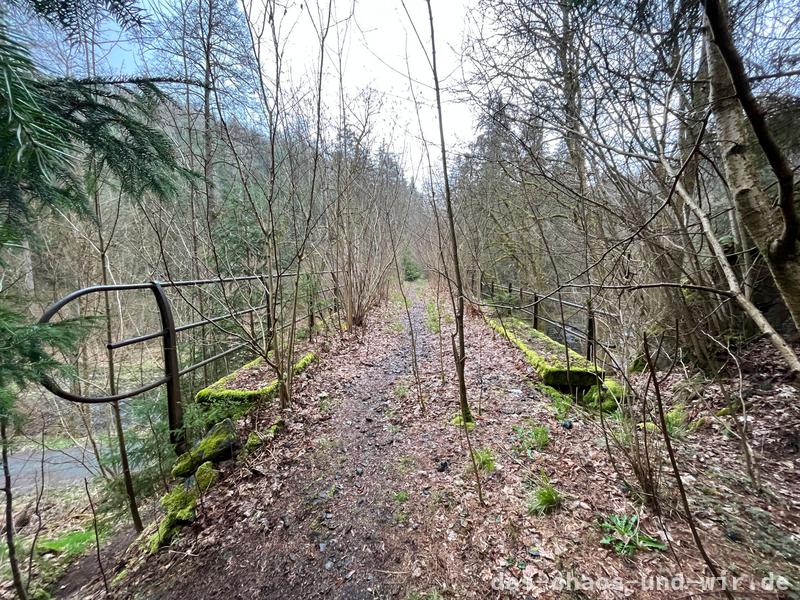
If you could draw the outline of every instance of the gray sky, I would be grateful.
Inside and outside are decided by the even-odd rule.
[[[333,9],[338,25],[330,33],[326,43],[328,49],[323,86],[323,101],[331,114],[339,114],[338,48],[342,46],[343,76],[347,107],[358,107],[358,102],[352,100],[369,87],[383,98],[381,113],[375,121],[375,136],[390,141],[396,152],[405,150],[407,165],[415,164],[423,158],[424,149],[408,76],[409,71],[420,108],[420,119],[424,136],[428,140],[435,171],[438,163],[439,137],[431,68],[419,40],[425,44],[425,51],[430,52],[430,33],[426,2],[422,0],[405,0],[406,12],[400,0],[356,0],[354,5],[346,0],[339,0]],[[437,47],[437,63],[442,86],[445,132],[449,151],[461,148],[474,137],[474,113],[466,102],[459,101],[456,90],[462,77],[460,52],[468,22],[468,11],[475,0],[433,0]],[[289,21],[296,23],[289,34],[285,57],[288,76],[296,84],[313,84],[318,66],[318,33],[308,13],[297,4],[288,15]],[[309,2],[315,22],[319,10],[327,11],[327,1]]]

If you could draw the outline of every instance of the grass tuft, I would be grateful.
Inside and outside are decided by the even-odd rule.
[[[563,499],[559,491],[553,486],[545,472],[542,470],[539,477],[533,481],[533,487],[528,495],[527,504],[527,510],[530,515],[538,515],[540,516],[555,510],[561,505]]]
[[[474,457],[478,470],[488,473],[494,472],[496,469],[496,460],[491,448],[474,449]]]
[[[521,425],[513,425],[512,429],[517,442],[514,448],[516,453],[532,458],[535,451],[542,451],[550,442],[548,426],[536,424],[532,419],[525,419]]]

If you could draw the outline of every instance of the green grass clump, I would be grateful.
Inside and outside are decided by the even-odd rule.
[[[478,470],[488,473],[494,472],[496,469],[496,459],[491,449],[487,448],[480,449],[475,449],[473,453],[476,466],[477,466]]]
[[[542,471],[539,477],[535,479],[527,500],[527,510],[530,515],[538,515],[540,516],[553,511],[561,505],[562,497],[560,493],[552,484],[544,471]]]
[[[515,451],[532,459],[534,451],[541,451],[549,444],[549,427],[537,424],[530,419],[526,419],[522,425],[513,425],[512,428],[516,440]]]
[[[408,501],[410,497],[409,491],[401,490],[393,493],[393,501],[400,503],[404,503]]]
[[[440,315],[437,303],[433,300],[430,300],[426,305],[425,323],[430,332],[435,333],[440,333]]]
[[[690,423],[689,416],[683,404],[677,404],[668,411],[664,413],[664,419],[666,424],[667,432],[670,438],[680,440],[684,438],[703,423],[702,418]],[[660,424],[650,421],[639,423],[639,430],[656,433],[661,431]]]
[[[610,515],[600,522],[600,527],[604,534],[600,544],[611,546],[618,555],[631,556],[638,550],[656,550],[665,551],[667,546],[640,530],[637,515]]]
[[[409,392],[409,387],[405,384],[402,383],[395,386],[394,391],[395,395],[399,398],[402,399],[408,396]]]

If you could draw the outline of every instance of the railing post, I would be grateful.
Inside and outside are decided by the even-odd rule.
[[[538,294],[534,291],[533,296],[534,305],[533,303],[533,325],[534,329],[538,329],[539,323],[539,301]]]
[[[309,286],[308,314],[308,322],[309,333],[308,335],[310,341],[313,337],[315,323],[314,306],[314,293]]]
[[[162,286],[154,280],[151,284],[156,301],[164,333],[162,342],[163,346],[164,366],[165,375],[167,379],[166,383],[170,442],[174,447],[177,454],[182,454],[187,451],[183,425],[181,395],[177,349],[177,336],[170,304]]]
[[[592,361],[595,355],[595,321],[590,298],[587,302],[587,343],[586,356],[587,360]]]

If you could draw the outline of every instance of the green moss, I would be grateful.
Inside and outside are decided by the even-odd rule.
[[[172,469],[172,475],[176,477],[188,477],[193,474],[200,465],[206,461],[217,462],[231,458],[236,441],[235,427],[230,419],[226,419],[213,426],[211,430],[188,452],[179,457]]]
[[[248,436],[242,457],[245,457],[253,452],[266,443],[272,440],[281,432],[285,430],[286,424],[283,418],[278,418],[272,425],[262,432],[252,431]]]
[[[294,365],[293,369],[293,373],[296,375],[301,373],[307,369],[316,359],[316,355],[312,352],[308,352]],[[276,384],[278,382],[273,382]]]
[[[259,434],[255,430],[249,434],[245,444],[245,452],[249,453],[253,452],[261,446],[263,442]]]
[[[541,383],[535,384],[535,388],[552,399],[557,418],[561,419],[565,419],[572,407],[573,401],[572,397],[559,391],[552,387]]]
[[[178,457],[171,470],[172,475],[176,477],[187,477],[192,474],[194,467],[194,461],[191,452],[186,452]]]
[[[206,493],[218,479],[219,475],[211,461],[207,461],[200,465],[195,473],[195,479],[198,487],[201,493]]]
[[[618,408],[618,402],[621,402],[625,395],[625,387],[615,380],[611,379],[604,379],[602,386],[592,385],[583,397],[583,402],[589,407],[606,412],[612,412]]]
[[[194,520],[197,501],[197,492],[183,485],[177,485],[161,499],[161,505],[166,512],[160,523],[157,531],[150,537],[149,544],[150,553],[154,553],[171,542],[183,526]]]
[[[198,392],[195,397],[196,401],[204,407],[204,420],[206,424],[216,423],[226,418],[237,420],[246,414],[254,404],[272,399],[278,394],[279,382],[275,380],[260,388],[253,390],[230,389],[228,386],[236,379],[239,374],[261,364],[264,360],[260,358],[253,361]],[[293,373],[297,375],[309,367],[316,359],[316,355],[312,352],[307,352],[293,367]]]
[[[111,585],[114,586],[119,585],[127,575],[127,569],[124,569],[112,578]]]
[[[461,412],[457,412],[450,419],[449,423],[454,426],[463,429],[464,425],[463,418]],[[467,431],[471,431],[475,428],[476,424],[474,420],[468,420],[466,424]]]
[[[517,335],[497,320],[487,318],[487,322],[492,329],[504,336],[521,350],[530,364],[535,368],[544,384],[555,387],[590,387],[603,377],[603,372],[576,352],[559,343],[521,321],[511,319],[506,321],[520,333]],[[569,355],[569,368],[567,368],[565,357]]]

